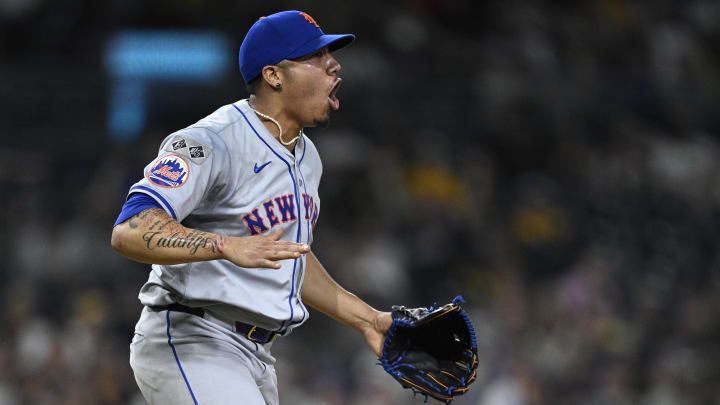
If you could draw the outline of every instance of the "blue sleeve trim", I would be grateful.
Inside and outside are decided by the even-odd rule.
[[[118,218],[113,226],[114,227],[146,209],[158,207],[158,208],[162,208],[160,204],[154,199],[146,194],[138,193],[133,193],[123,206]]]
[[[173,219],[177,220],[177,216],[171,206],[165,198],[156,191],[148,187],[144,186],[135,186],[130,189],[131,193],[135,191],[139,191],[144,193],[149,194],[154,197],[155,197],[162,206],[173,218]]]

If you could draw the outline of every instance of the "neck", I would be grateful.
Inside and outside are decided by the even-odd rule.
[[[282,128],[282,139],[279,138],[281,129],[270,120],[260,115],[258,117],[270,133],[283,144],[282,145],[292,153],[298,140],[297,139],[288,145],[284,144],[297,136],[301,128],[297,121],[292,119],[287,115],[286,111],[278,101],[264,97],[259,97],[255,95],[250,95],[248,102],[251,107],[257,112],[271,117],[278,122]]]

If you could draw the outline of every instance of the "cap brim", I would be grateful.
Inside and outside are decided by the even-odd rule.
[[[327,46],[329,51],[332,52],[342,48],[351,43],[355,39],[355,35],[351,34],[338,34],[336,35],[324,34],[310,41],[299,48],[285,58],[286,59],[294,59],[299,58],[314,52]]]

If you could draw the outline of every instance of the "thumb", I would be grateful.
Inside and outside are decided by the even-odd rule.
[[[277,230],[267,235],[267,237],[268,239],[276,241],[280,239],[283,233],[283,228],[281,227],[280,226]]]

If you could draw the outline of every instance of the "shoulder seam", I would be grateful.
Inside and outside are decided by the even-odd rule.
[[[230,127],[238,121],[240,121],[240,119],[239,118],[229,122],[218,131],[213,130],[211,127],[202,125],[193,125],[186,127],[186,129],[197,128],[199,128],[207,130],[210,132],[214,133],[215,135],[219,135]]]

